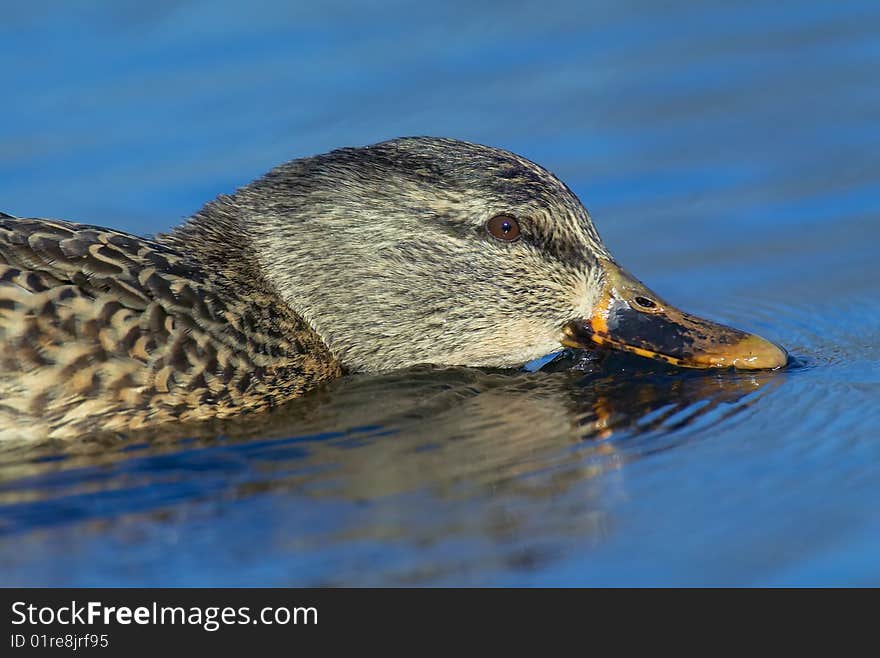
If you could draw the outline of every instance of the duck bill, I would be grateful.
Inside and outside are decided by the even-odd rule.
[[[564,327],[562,343],[568,347],[583,348],[600,345],[633,353],[679,366],[697,368],[775,369],[786,365],[788,357],[783,349],[759,336],[691,315],[667,304],[640,282],[614,263],[607,261],[602,264],[605,271],[604,287],[590,317],[571,322]]]

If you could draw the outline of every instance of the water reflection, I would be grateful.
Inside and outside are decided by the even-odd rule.
[[[353,502],[376,501],[403,494],[426,494],[438,499],[531,498],[559,494],[574,484],[620,467],[627,460],[673,445],[702,434],[701,428],[730,422],[757,400],[767,385],[779,378],[771,373],[695,372],[677,370],[625,355],[590,355],[566,353],[537,373],[489,372],[475,369],[422,367],[378,376],[358,376],[341,379],[315,394],[267,414],[189,426],[174,426],[135,436],[97,436],[70,443],[8,444],[0,454],[0,532],[14,532],[36,526],[147,512],[188,501],[243,498],[267,492],[310,498]]]

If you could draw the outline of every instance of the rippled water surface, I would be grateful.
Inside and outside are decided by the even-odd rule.
[[[586,202],[609,248],[629,270],[682,308],[769,336],[789,348],[794,365],[781,373],[686,372],[625,355],[564,354],[534,373],[421,367],[411,371],[347,378],[256,421],[166,429],[154,435],[50,444],[8,442],[0,447],[0,580],[6,585],[567,585],[571,584],[880,585],[880,83],[880,6],[872,2],[712,3],[609,2],[426,6],[274,3],[110,2],[95,7],[9,5],[0,26],[0,211],[110,225],[145,235],[166,229],[215,196],[290,158],[409,133],[446,135],[510,148],[552,169]]]

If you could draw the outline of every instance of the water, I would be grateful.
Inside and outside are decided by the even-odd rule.
[[[0,210],[21,215],[59,217],[147,234],[167,229],[218,193],[228,192],[285,159],[406,134],[438,134],[503,146],[545,165],[569,183],[591,210],[607,245],[625,267],[681,308],[765,335],[787,346],[796,363],[783,373],[685,372],[634,357],[566,354],[533,373],[428,368],[341,380],[254,423],[175,428],[115,440],[0,445],[0,581],[7,585],[565,585],[569,584],[880,585],[880,265],[875,251],[880,237],[880,8],[873,2],[711,3],[675,2],[542,3],[476,8],[468,4],[295,7],[287,3],[106,2],[93,7],[6,5],[0,33]]]

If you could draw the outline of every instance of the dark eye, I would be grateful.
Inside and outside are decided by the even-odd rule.
[[[498,215],[487,221],[486,228],[489,234],[498,239],[503,241],[512,242],[516,240],[520,237],[520,229],[518,221],[514,218],[508,215]]]
[[[633,300],[637,305],[647,309],[652,309],[656,307],[656,303],[652,300],[648,298],[641,296],[636,296]]]

